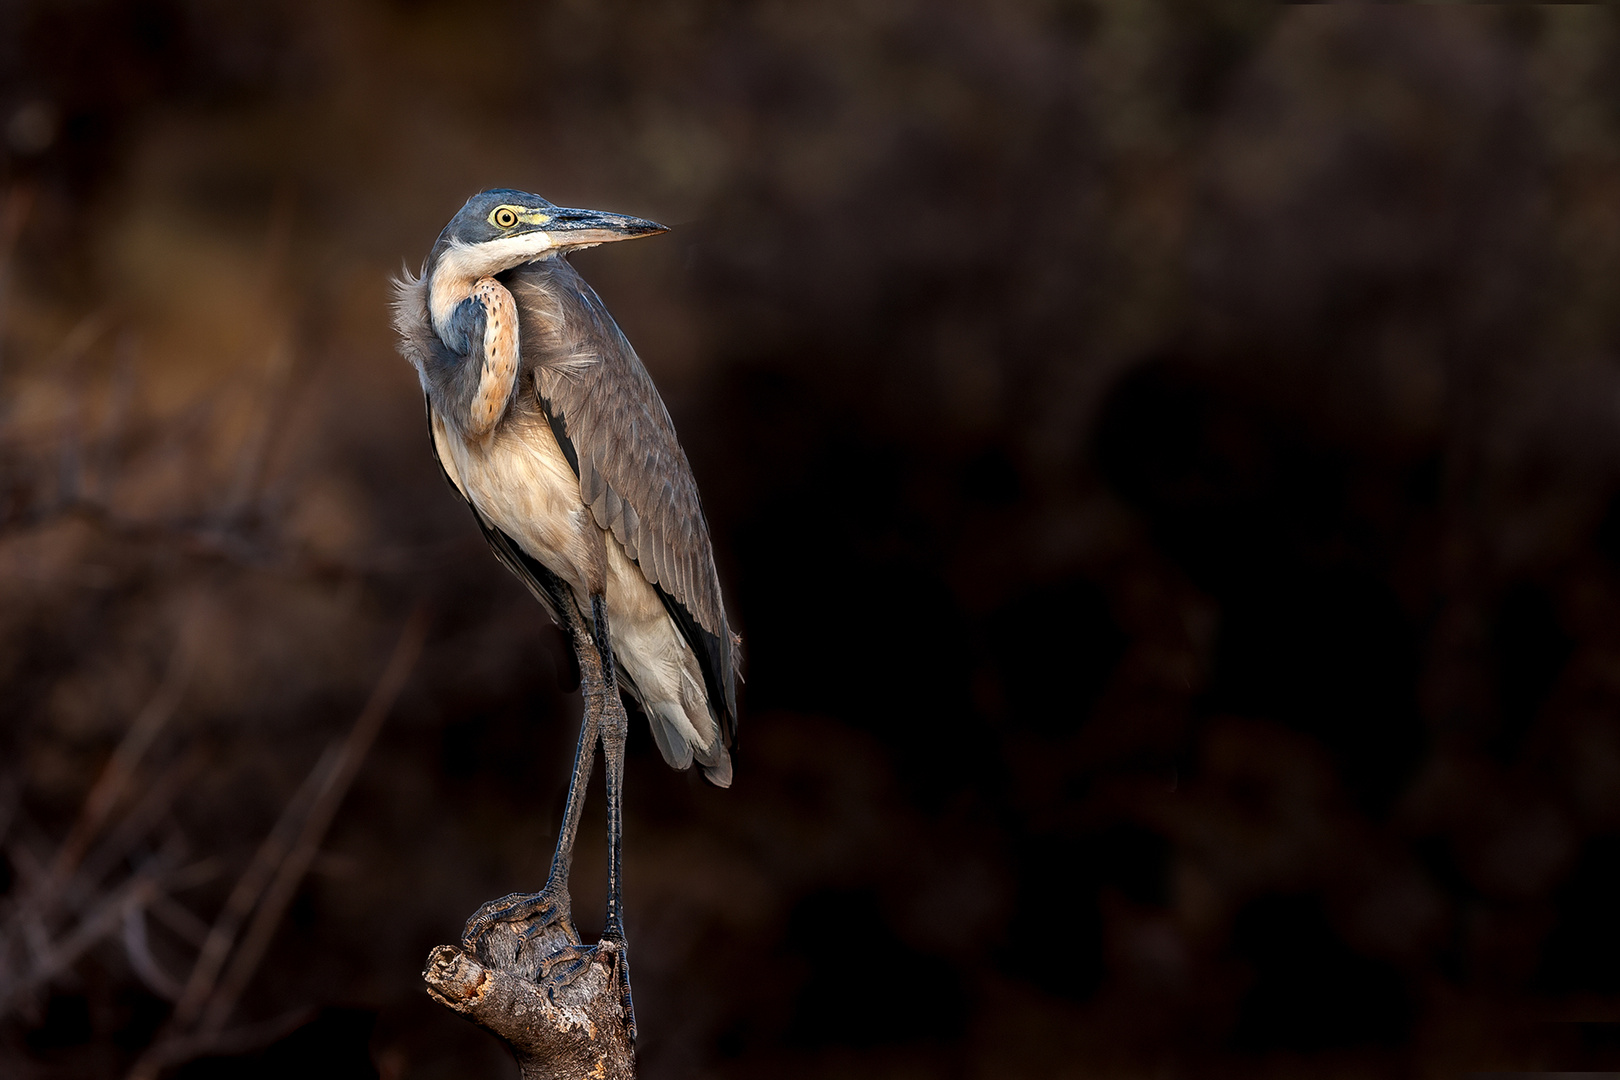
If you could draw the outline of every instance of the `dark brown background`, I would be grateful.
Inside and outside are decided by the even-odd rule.
[[[331,1077],[512,1076],[499,1046],[424,997],[419,966],[481,900],[543,880],[578,711],[559,637],[491,556],[429,459],[415,377],[392,350],[387,284],[475,189],[500,185],[667,222],[672,234],[578,256],[661,385],[698,475],[749,662],[734,789],[666,771],[638,720],[628,773],[627,900],[645,1077],[1453,1076],[1477,1069],[1620,1066],[1620,364],[1620,25],[1603,9],[1273,8],[1253,3],[429,3],[85,3],[0,3],[0,754],[17,806],[7,849],[49,851],[178,647],[197,657],[179,716],[151,766],[200,753],[206,767],[171,813],[190,850],[240,868],[322,746],[354,717],[413,603],[433,613],[427,648],[238,1014],[248,1020],[325,1006],[317,1022],[257,1060],[194,1063],[189,1078],[324,1065]],[[165,1013],[109,945],[0,1027],[0,1072],[117,1077]],[[582,922],[599,928],[603,864],[597,802],[576,877]],[[179,897],[207,918],[229,876]],[[153,929],[157,958],[183,971],[188,948]]]

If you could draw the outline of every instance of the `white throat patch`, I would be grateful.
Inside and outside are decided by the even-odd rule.
[[[433,270],[429,298],[430,317],[435,330],[442,338],[455,307],[470,295],[475,282],[525,263],[539,260],[555,253],[556,246],[551,235],[543,230],[499,239],[476,245],[454,242],[441,256]]]

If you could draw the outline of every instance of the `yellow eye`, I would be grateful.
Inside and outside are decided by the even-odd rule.
[[[494,224],[500,228],[505,229],[511,228],[517,224],[519,218],[512,208],[505,207],[495,209],[491,219]]]

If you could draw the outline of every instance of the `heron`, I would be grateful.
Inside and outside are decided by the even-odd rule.
[[[419,273],[397,279],[394,319],[402,354],[414,366],[425,394],[430,444],[442,472],[464,500],[498,560],[520,579],[569,639],[578,662],[585,707],[562,821],[546,884],[538,892],[513,894],[483,906],[467,923],[462,942],[471,951],[497,923],[524,923],[524,939],[557,924],[573,944],[542,962],[544,977],[564,980],[590,957],[572,924],[567,875],[598,740],[604,760],[608,825],[607,910],[602,937],[620,948],[619,977],[626,1022],[634,1036],[621,891],[623,760],[628,721],[620,691],[640,706],[663,758],[677,770],[695,766],[717,787],[730,786],[741,640],[728,621],[697,485],[666,408],[644,366],[601,300],[566,258],[574,250],[668,231],[656,222],[608,212],[561,207],[523,190],[490,189],[472,196],[440,233]]]

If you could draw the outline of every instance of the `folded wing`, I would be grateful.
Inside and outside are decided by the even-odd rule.
[[[709,533],[696,483],[667,411],[648,373],[594,291],[565,261],[556,258],[502,275],[519,308],[524,368],[532,371],[539,402],[578,476],[582,494],[599,525],[610,530],[658,593],[703,670],[711,711],[727,746],[733,742],[736,716],[735,689],[738,643],[726,619]]]

